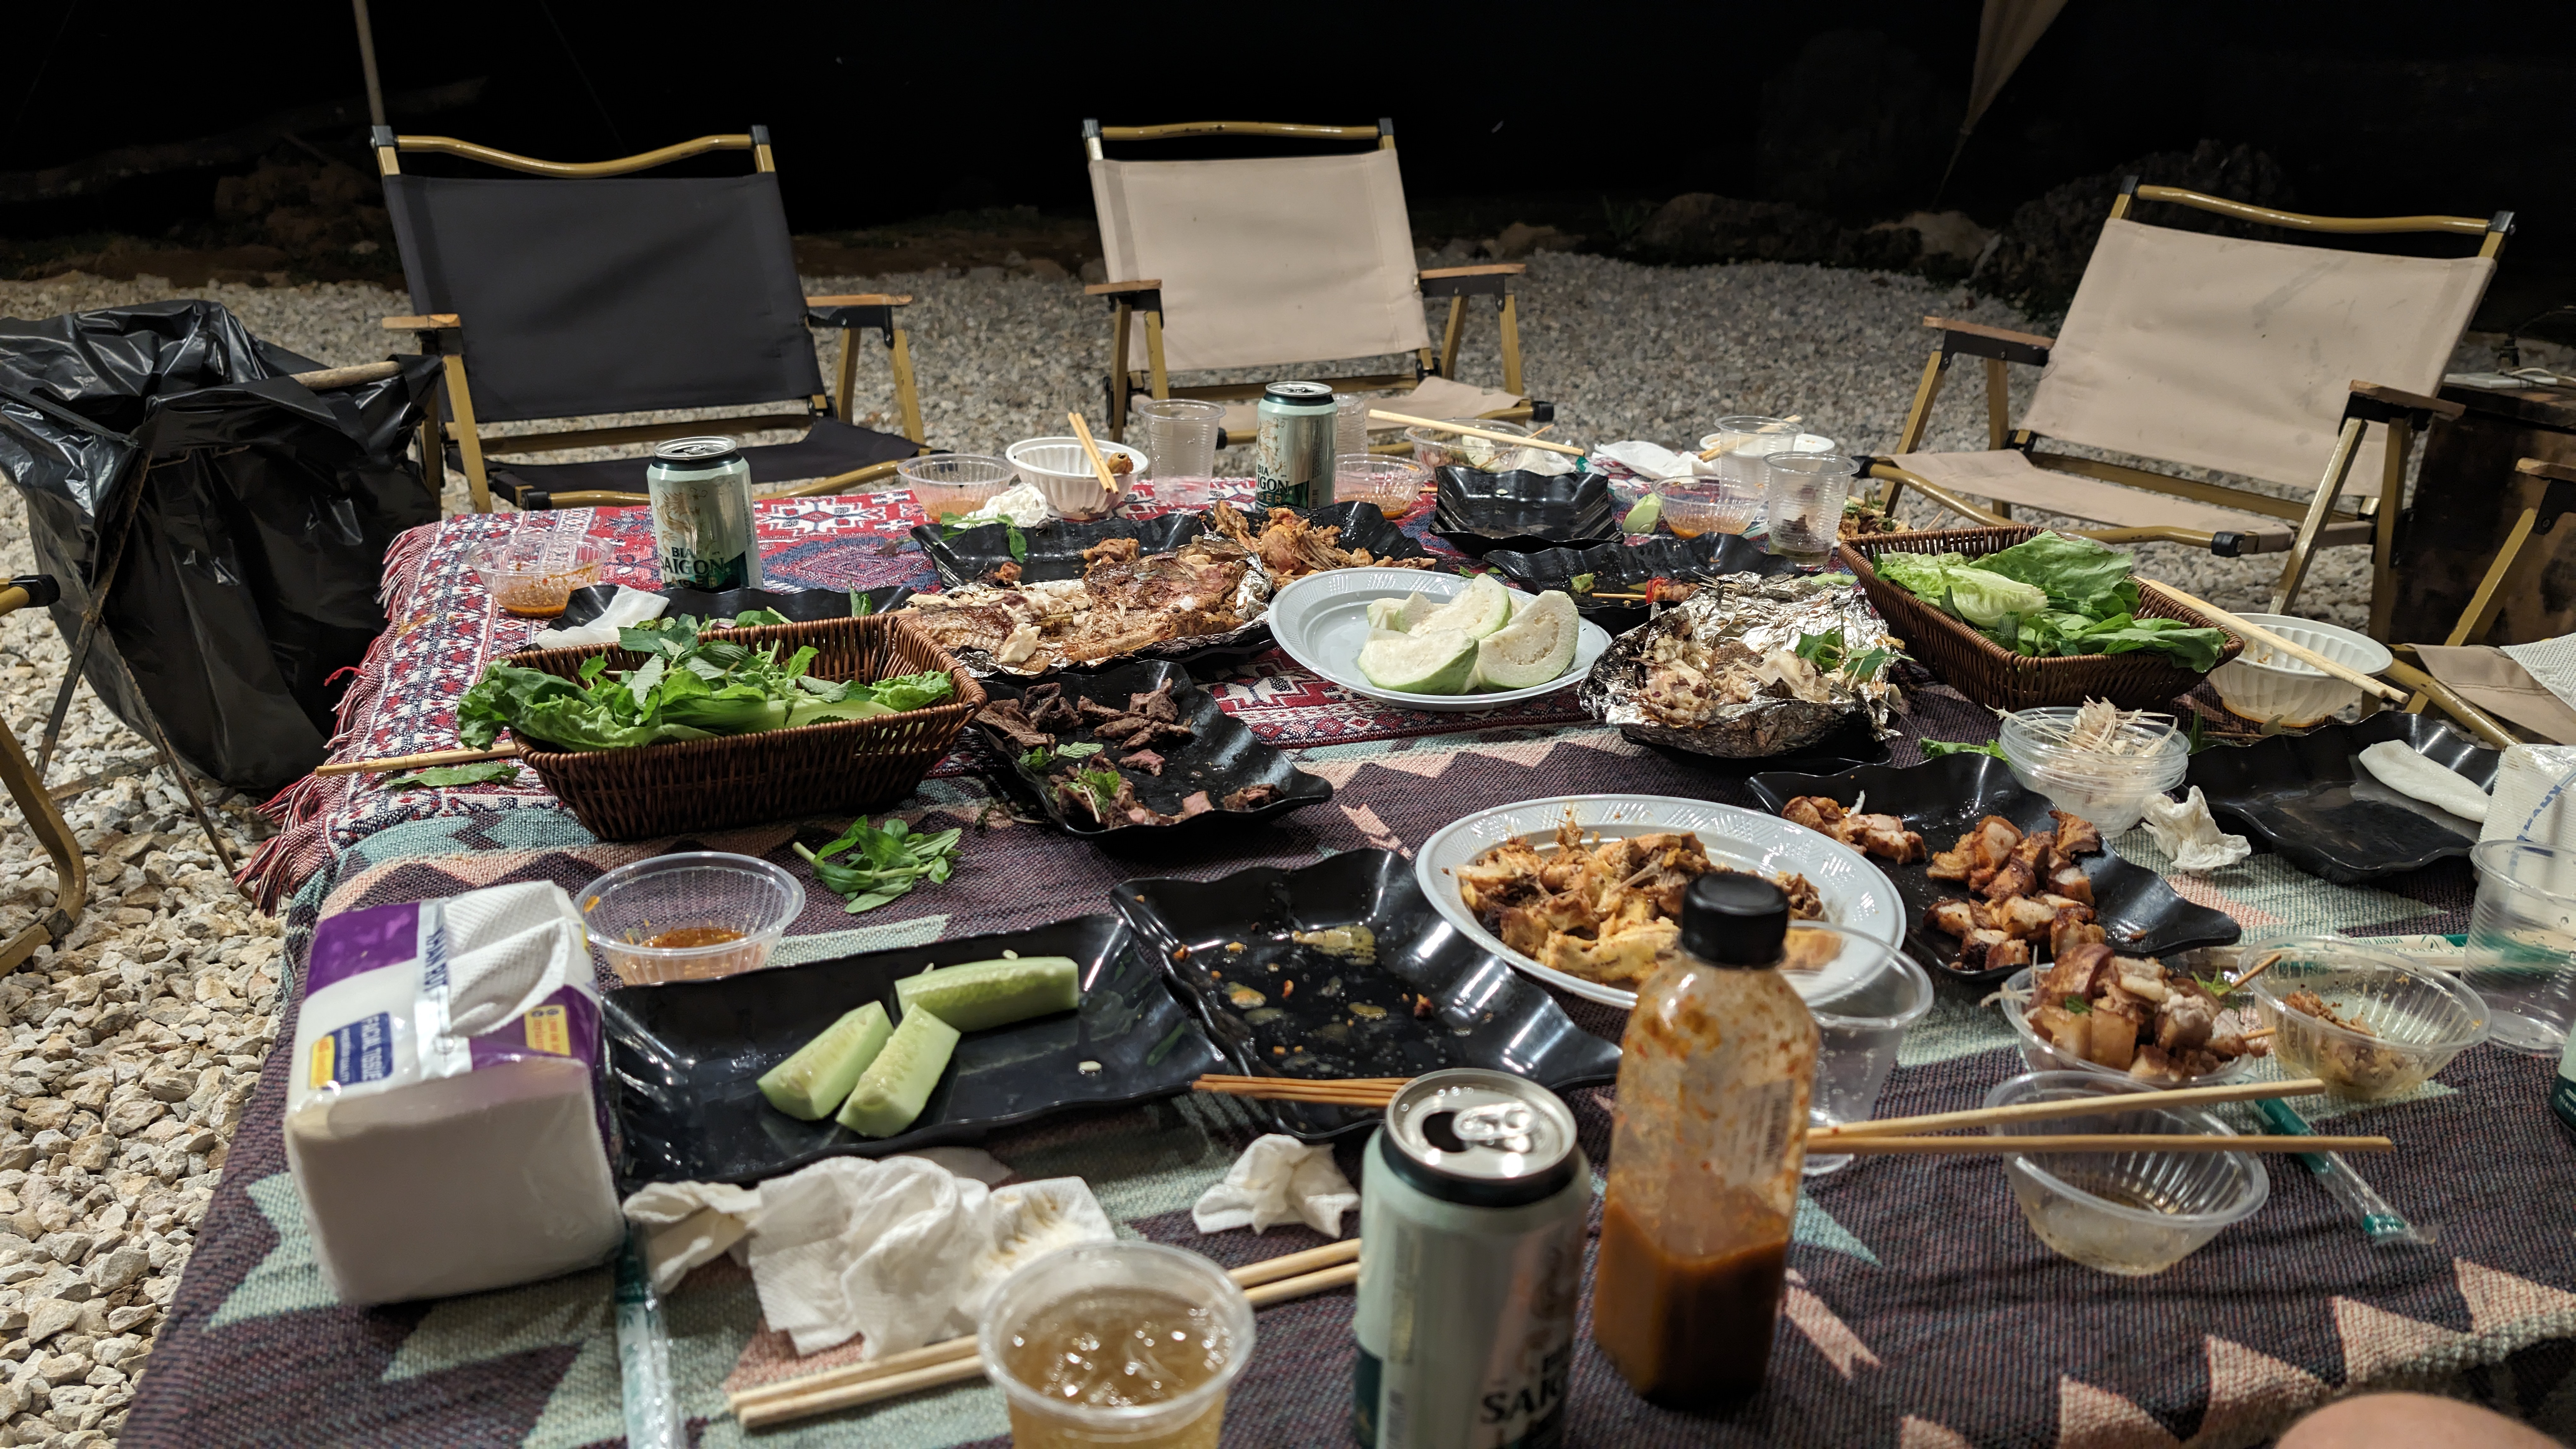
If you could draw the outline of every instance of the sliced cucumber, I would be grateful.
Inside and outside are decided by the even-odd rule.
[[[758,1079],[759,1088],[772,1106],[801,1120],[816,1121],[832,1115],[878,1055],[895,1029],[883,1004],[872,1002],[846,1013],[829,1028]]]
[[[1434,629],[1455,629],[1473,639],[1482,637],[1504,627],[1509,621],[1515,598],[1514,593],[1491,575],[1481,573],[1472,578],[1464,590],[1408,627],[1411,633]]]
[[[921,1010],[930,1012],[961,1032],[976,1031],[1080,1006],[1079,967],[1070,956],[1035,956],[991,960],[936,969],[896,981],[896,996],[907,1020]]]
[[[1455,629],[1424,628],[1407,635],[1376,639],[1361,646],[1356,663],[1365,677],[1381,688],[1407,693],[1430,694],[1456,694],[1466,691],[1476,666],[1478,641]]]
[[[1476,676],[1498,690],[1528,688],[1546,684],[1565,674],[1574,662],[1580,630],[1579,614],[1569,595],[1551,589],[1525,604],[1507,627],[1478,641]]]
[[[961,1033],[928,1010],[907,1011],[887,1042],[860,1078],[834,1120],[868,1137],[891,1137],[916,1121],[945,1070]]]

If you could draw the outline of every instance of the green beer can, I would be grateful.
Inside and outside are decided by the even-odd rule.
[[[1259,406],[1255,465],[1256,501],[1262,507],[1308,508],[1331,502],[1334,477],[1337,412],[1333,390],[1326,384],[1309,380],[1268,383]]]
[[[647,470],[647,484],[661,574],[665,584],[715,591],[761,587],[763,582],[753,517],[748,466],[733,439],[718,437],[690,437],[664,443],[656,448]]]

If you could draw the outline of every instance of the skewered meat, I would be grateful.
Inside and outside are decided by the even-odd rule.
[[[1827,835],[1866,854],[1878,856],[1901,865],[1924,858],[1924,845],[1920,834],[1906,828],[1901,818],[1885,814],[1854,814],[1829,797],[1811,796],[1792,799],[1781,809],[1782,818]]]

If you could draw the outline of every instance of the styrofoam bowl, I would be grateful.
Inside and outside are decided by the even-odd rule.
[[[2365,691],[2249,636],[2240,655],[2213,671],[2209,678],[2229,712],[2260,722],[2276,721],[2286,728],[2301,728],[2318,723],[2361,701]],[[2361,673],[2375,675],[2392,664],[2391,650],[2357,631],[2304,618],[2250,612],[2239,617]]]
[[[1057,516],[1076,521],[1091,521],[1107,516],[1125,494],[1124,488],[1114,494],[1103,489],[1092,469],[1080,439],[1069,435],[1022,440],[1007,447],[1005,457],[1023,479],[1037,487]],[[1122,455],[1133,461],[1129,479],[1144,478],[1150,464],[1149,456],[1134,447],[1101,440],[1096,444],[1105,458]]]

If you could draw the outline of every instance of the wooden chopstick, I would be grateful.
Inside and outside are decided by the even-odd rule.
[[[2156,584],[2181,602],[2194,608],[2224,626],[2300,660],[2329,674],[2396,703],[2404,703],[2411,697],[2408,691],[2356,670],[2216,606],[2159,579]]]
[[[334,762],[318,766],[311,772],[317,776],[377,773],[520,757],[525,752],[516,741],[483,750],[459,749],[356,761]]]
[[[2032,1135],[1972,1136],[1855,1136],[1835,1138],[1821,1144],[1811,1137],[1809,1150],[1832,1155],[1992,1155],[2140,1151],[2196,1153],[2223,1152],[2307,1153],[2335,1151],[2376,1152],[2393,1151],[2395,1144],[2384,1136],[2333,1137],[2202,1134],[2128,1134]]]
[[[1512,434],[1451,422],[1424,418],[1372,409],[1369,415],[1372,419],[1522,446],[1533,447],[1580,458],[1587,455],[1585,449],[1551,441],[1540,440],[1531,436]]]
[[[1791,415],[1766,426],[1756,431],[1760,433],[1777,433],[1783,431],[1793,430],[1803,422],[1803,415]],[[1723,450],[1724,445],[1720,444],[1701,452],[1697,456],[1700,461],[1713,461]]]
[[[2235,1084],[2145,1092],[2111,1092],[2092,1097],[1863,1121],[1813,1129],[1807,1134],[1811,1150],[1823,1150],[1826,1141],[1865,1136],[1916,1135],[2009,1122],[2114,1114],[2144,1107],[2191,1106],[2320,1093],[2326,1088],[2320,1079],[2305,1078],[2285,1081]]]
[[[760,1386],[728,1397],[728,1407],[746,1429],[757,1429],[984,1376],[974,1337],[956,1338],[866,1364],[850,1365]],[[1256,1309],[1342,1287],[1357,1281],[1359,1240],[1354,1238],[1229,1271]],[[1316,1271],[1297,1272],[1297,1268],[1329,1263]]]
[[[1068,411],[1068,420],[1087,455],[1098,480],[1113,502],[1117,499],[1122,491],[1098,446],[1082,414],[1077,411]]]

